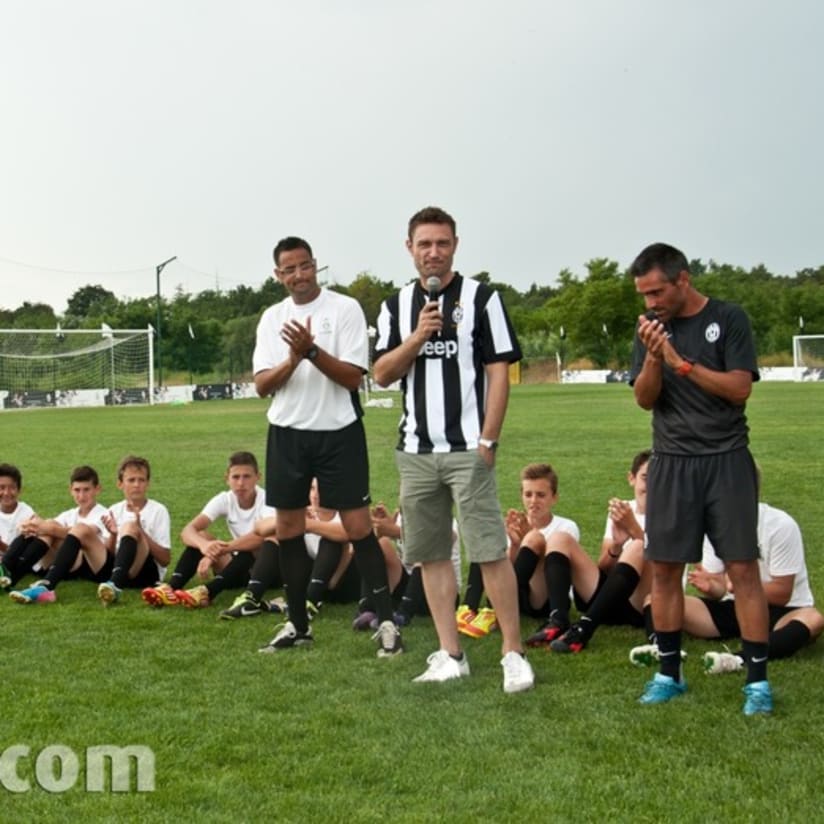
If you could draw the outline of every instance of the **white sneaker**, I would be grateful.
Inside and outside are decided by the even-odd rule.
[[[658,662],[660,658],[659,648],[657,644],[647,644],[634,647],[630,650],[629,657],[630,662],[637,666],[650,666]],[[687,652],[681,649],[680,654],[682,662],[687,658]]]
[[[500,661],[504,673],[503,688],[505,693],[514,693],[531,689],[534,685],[535,678],[533,670],[526,658],[522,654],[515,651],[509,651]]]
[[[744,660],[737,655],[727,652],[706,652],[703,657],[703,663],[705,674],[712,675],[740,671],[744,666]]]
[[[454,658],[445,650],[441,649],[427,657],[427,670],[412,680],[416,682],[443,682],[469,676],[470,670],[465,653],[459,661]]]
[[[378,641],[377,657],[382,658],[389,657],[393,657],[403,652],[404,648],[400,633],[395,624],[391,621],[384,621],[379,626],[372,639]]]

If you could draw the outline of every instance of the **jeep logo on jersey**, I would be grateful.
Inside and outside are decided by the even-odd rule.
[[[458,348],[457,341],[439,339],[433,340],[429,339],[424,345],[422,351],[423,356],[429,358],[451,358],[457,356]]]

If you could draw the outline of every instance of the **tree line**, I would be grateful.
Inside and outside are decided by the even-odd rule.
[[[634,327],[642,305],[631,276],[614,261],[600,257],[587,263],[582,278],[565,268],[553,286],[533,284],[524,292],[493,280],[487,271],[472,276],[501,291],[527,359],[561,358],[564,364],[585,361],[597,368],[625,369],[629,364]],[[272,277],[256,289],[242,284],[227,291],[207,290],[193,295],[178,288],[172,300],[160,299],[163,368],[218,380],[236,380],[248,374],[258,318],[266,307],[286,297],[283,287]],[[704,294],[741,304],[751,318],[760,358],[775,364],[791,361],[791,338],[798,333],[824,333],[824,266],[802,270],[791,276],[775,275],[760,265],[750,269],[698,260],[690,261],[694,284]],[[122,300],[100,285],[85,285],[70,297],[65,314],[57,315],[49,304],[25,302],[15,310],[0,309],[0,327],[8,328],[98,328],[103,322],[114,328],[144,328],[157,322],[156,296]],[[361,272],[348,286],[330,285],[335,290],[356,298],[363,308],[369,324],[374,327],[381,302],[398,288],[392,281],[383,281],[368,272]]]

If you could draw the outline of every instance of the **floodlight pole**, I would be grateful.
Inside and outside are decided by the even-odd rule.
[[[156,266],[156,316],[157,354],[158,390],[162,390],[162,366],[161,343],[161,305],[160,276],[163,269],[177,257],[173,256]]]

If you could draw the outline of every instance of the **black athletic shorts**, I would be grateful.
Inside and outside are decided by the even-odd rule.
[[[270,425],[267,442],[266,483],[266,503],[278,509],[295,510],[308,506],[312,478],[317,478],[321,506],[338,511],[358,509],[370,504],[368,459],[363,422],[359,419],[341,430],[323,431],[304,430]]]
[[[701,597],[702,601],[705,605],[718,631],[717,639],[739,638],[741,633],[735,612],[735,602],[733,598],[718,600]],[[784,615],[798,608],[792,607],[769,605],[769,625],[770,631]]]
[[[685,456],[653,453],[648,466],[645,535],[645,558],[649,560],[676,563],[696,563],[701,560],[704,535],[708,536],[719,558],[728,561],[756,560],[759,556],[757,536],[758,496],[755,464],[747,448],[730,452],[704,456]]]

